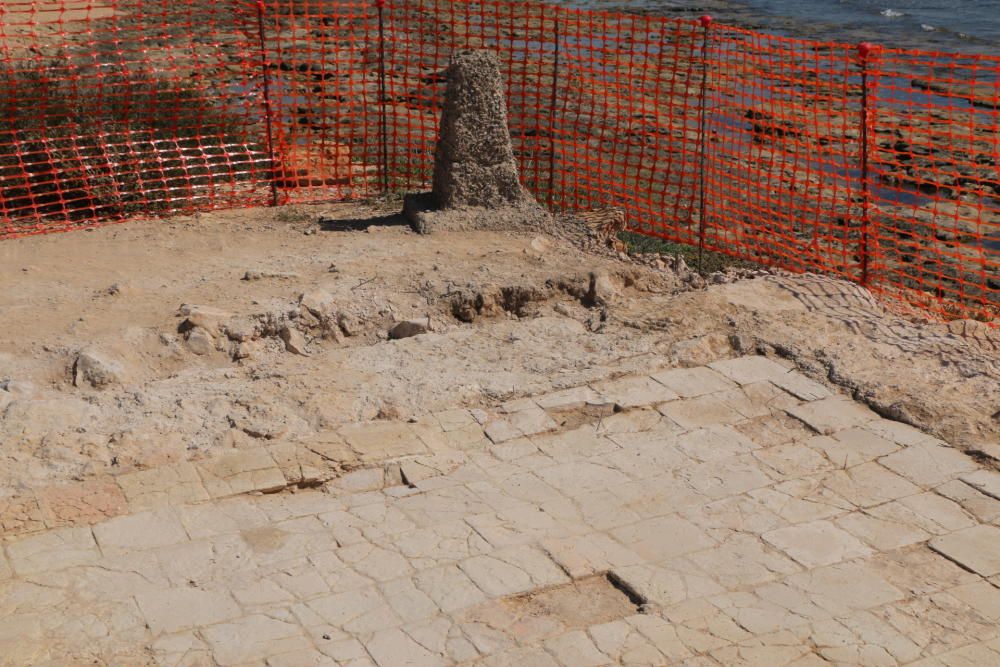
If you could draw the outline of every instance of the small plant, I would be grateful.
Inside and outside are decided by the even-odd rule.
[[[672,255],[680,255],[691,269],[698,270],[699,252],[697,246],[680,243],[671,242],[661,238],[649,236],[634,232],[625,231],[618,234],[618,238],[627,245],[630,253],[642,254],[653,253]],[[751,269],[760,268],[759,264],[717,252],[706,250],[702,253],[700,273],[707,274],[732,268],[746,268]]]

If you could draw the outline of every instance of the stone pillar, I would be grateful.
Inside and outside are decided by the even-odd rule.
[[[454,56],[448,70],[448,80],[436,151],[432,192],[405,197],[404,213],[418,232],[427,233],[433,228],[462,229],[501,229],[536,225],[549,217],[521,184],[509,133],[506,104],[498,59],[492,53],[484,51],[462,51]]]
[[[436,204],[443,209],[468,207],[491,208],[523,204],[531,199],[521,185],[509,133],[507,112],[498,60],[493,54],[483,51],[467,51],[455,55],[449,68],[446,94],[435,158],[433,193]]]

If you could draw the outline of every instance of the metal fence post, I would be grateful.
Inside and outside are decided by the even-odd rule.
[[[553,209],[554,197],[555,157],[556,149],[555,132],[557,96],[560,54],[559,11],[555,9],[556,15],[554,26],[554,60],[552,78],[552,87],[549,113],[550,125],[549,141],[550,145],[550,170],[547,188],[547,205],[550,211]]]
[[[374,0],[378,13],[379,53],[379,94],[380,102],[381,166],[383,195],[387,196],[390,188],[389,170],[387,104],[386,79],[385,21],[384,17],[386,0]]]
[[[265,6],[263,0],[257,0],[257,7],[258,31],[263,85],[263,97],[266,131],[266,138],[270,164],[272,200],[271,205],[276,207],[279,203],[278,198],[277,174],[278,166],[275,156],[272,121],[272,104],[269,81],[266,36],[264,23],[265,19]]]
[[[869,155],[870,151],[870,134],[869,130],[872,119],[871,101],[869,97],[869,63],[875,48],[871,43],[863,42],[858,45],[857,49],[859,65],[861,72],[861,93],[860,154],[862,207],[860,250],[861,258],[861,284],[867,288],[870,283],[870,259],[872,248],[870,175]]]
[[[699,18],[699,22],[703,30],[702,49],[702,73],[699,95],[699,128],[698,132],[699,150],[699,227],[697,272],[701,273],[703,266],[703,256],[705,241],[705,222],[707,210],[705,192],[707,177],[707,112],[706,108],[707,104],[708,50],[710,27],[713,21],[711,16],[706,15]]]

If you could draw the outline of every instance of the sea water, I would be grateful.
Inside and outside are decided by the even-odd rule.
[[[560,0],[564,4],[588,8],[632,10],[690,18],[707,13],[722,22],[804,38],[848,42],[871,41],[890,47],[1000,56],[1000,0]]]

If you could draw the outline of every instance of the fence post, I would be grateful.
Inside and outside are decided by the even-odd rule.
[[[265,18],[265,6],[263,0],[257,0],[257,9],[258,29],[263,85],[263,96],[266,130],[266,138],[270,164],[272,200],[271,206],[278,206],[277,177],[277,162],[275,157],[272,122],[272,103],[270,90],[266,44],[266,37],[264,24]]]
[[[379,49],[379,91],[380,105],[381,165],[383,195],[387,196],[389,192],[389,171],[387,105],[385,52],[385,31],[384,12],[387,0],[374,0],[378,13]]]
[[[870,257],[872,249],[871,232],[871,217],[870,168],[869,161],[870,147],[871,101],[869,97],[869,68],[870,60],[875,48],[871,43],[863,42],[857,46],[858,61],[861,72],[861,111],[859,140],[860,144],[860,154],[862,205],[861,236],[860,244],[861,264],[861,284],[867,288],[870,283]]]
[[[699,95],[699,128],[698,132],[699,150],[699,227],[697,271],[701,274],[703,266],[703,256],[705,241],[705,222],[707,210],[705,192],[707,176],[706,154],[707,150],[707,99],[708,53],[709,35],[710,27],[713,21],[711,16],[705,15],[699,18],[699,22],[703,30],[702,49],[702,73]]]
[[[550,134],[549,138],[550,146],[550,170],[547,188],[547,207],[551,211],[553,206],[554,192],[555,158],[556,149],[555,132],[556,106],[558,98],[557,94],[560,56],[559,11],[557,7],[554,11],[556,16],[554,26],[554,60],[552,77],[552,86],[549,115],[550,123]]]

